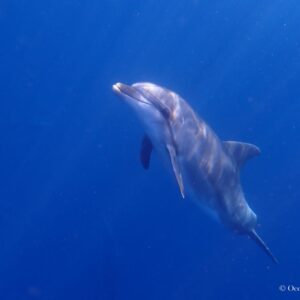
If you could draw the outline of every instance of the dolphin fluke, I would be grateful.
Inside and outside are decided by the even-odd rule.
[[[274,263],[278,264],[278,260],[277,259],[272,253],[268,246],[266,244],[259,236],[256,232],[257,231],[253,230],[249,232],[248,233],[249,237],[254,240],[263,251],[272,259]]]

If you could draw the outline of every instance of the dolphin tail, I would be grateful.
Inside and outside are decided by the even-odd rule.
[[[278,264],[278,260],[276,258],[272,253],[268,246],[266,244],[260,237],[256,232],[255,230],[252,230],[248,232],[249,237],[254,240],[263,251],[271,258],[274,263]]]

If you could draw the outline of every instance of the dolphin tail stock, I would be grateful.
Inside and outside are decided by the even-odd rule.
[[[272,253],[268,246],[266,244],[260,237],[254,229],[250,231],[249,230],[248,234],[251,239],[255,241],[260,248],[270,257],[275,264],[277,264],[279,263],[277,259]]]

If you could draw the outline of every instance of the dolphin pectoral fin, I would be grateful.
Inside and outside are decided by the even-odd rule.
[[[256,146],[252,144],[239,142],[233,141],[225,141],[224,140],[223,145],[228,152],[236,161],[239,167],[243,165],[247,160],[253,157],[257,156],[261,153],[260,149]]]
[[[265,243],[259,236],[256,232],[257,231],[253,230],[249,232],[248,233],[249,237],[254,240],[263,251],[271,258],[274,263],[278,264],[278,260],[277,259],[272,253],[268,246]]]
[[[166,146],[167,149],[169,154],[173,170],[174,173],[179,187],[182,198],[185,198],[184,192],[184,188],[182,176],[180,171],[178,163],[176,157],[175,149],[171,146],[170,145]]]
[[[153,146],[151,141],[149,137],[146,135],[144,135],[141,145],[140,154],[140,160],[144,169],[149,169],[150,162],[152,150],[153,150]]]

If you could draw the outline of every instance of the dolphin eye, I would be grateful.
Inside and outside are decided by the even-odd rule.
[[[161,113],[165,119],[169,119],[170,117],[170,112],[167,108],[164,108],[160,109],[160,111]]]

